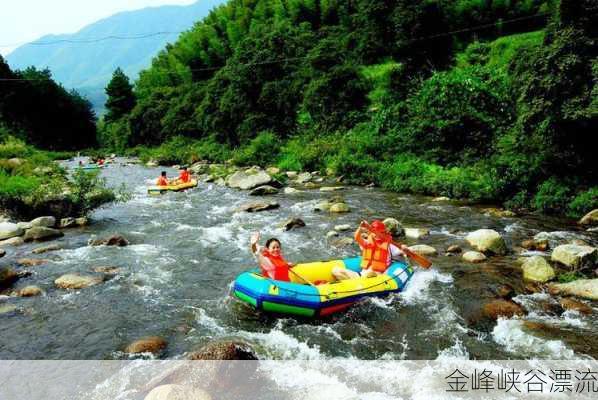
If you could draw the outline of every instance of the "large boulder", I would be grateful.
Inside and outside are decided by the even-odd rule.
[[[13,283],[19,279],[19,274],[10,268],[0,268],[0,288],[5,288],[10,287]]]
[[[89,239],[89,246],[114,246],[123,247],[129,245],[128,240],[121,235],[117,234],[105,238],[95,239]]]
[[[49,240],[60,237],[65,236],[61,231],[51,228],[38,226],[27,230],[23,238],[25,242],[32,241],[42,241]]]
[[[428,245],[412,245],[414,246],[409,246],[409,250],[413,252],[422,256],[434,256],[438,254],[437,250],[435,248]]]
[[[143,353],[150,353],[157,354],[164,350],[167,346],[167,341],[160,337],[154,336],[152,337],[148,337],[142,338],[133,342],[126,347],[125,350],[126,353],[136,354]]]
[[[488,229],[482,229],[469,233],[466,238],[467,242],[478,251],[485,253],[490,253],[498,255],[505,255],[507,251],[506,245],[504,240],[500,234],[494,230]]]
[[[23,236],[24,230],[16,224],[8,222],[2,222],[0,225],[0,241],[3,240],[10,239],[14,237]]]
[[[544,257],[538,256],[533,256],[528,259],[523,263],[522,268],[523,272],[523,276],[525,280],[544,283],[554,279],[556,275],[554,269],[550,265],[545,259]]]
[[[482,311],[483,315],[489,319],[496,320],[500,317],[510,318],[514,316],[524,316],[526,313],[522,307],[516,303],[510,300],[500,299],[495,299],[483,305]]]
[[[281,206],[278,203],[274,202],[268,202],[264,203],[260,202],[254,202],[246,204],[245,204],[239,207],[236,211],[241,212],[257,212],[275,209],[277,209]]]
[[[258,358],[254,351],[249,344],[235,341],[215,341],[217,342],[212,342],[204,346],[197,351],[191,353],[188,358],[192,360],[257,360]]]
[[[549,285],[549,289],[551,294],[561,294],[575,296],[584,298],[592,300],[598,300],[598,279],[580,279],[575,281],[567,283],[555,283]]]
[[[272,177],[264,171],[259,169],[251,169],[244,171],[238,171],[228,177],[226,181],[227,185],[232,188],[238,188],[244,190],[248,190],[256,188],[260,186],[269,184],[272,180]]]
[[[56,218],[52,216],[42,216],[30,221],[30,225],[33,227],[54,227],[56,224]]]
[[[304,184],[312,180],[312,174],[308,172],[304,172],[297,175],[296,180],[297,183]]]
[[[103,282],[103,278],[94,276],[85,276],[77,274],[65,274],[55,280],[54,282],[57,287],[63,289],[73,289],[77,290],[85,288],[99,284]]]
[[[589,226],[594,226],[598,225],[598,209],[594,209],[588,213],[582,218],[580,219],[579,224]]]
[[[425,228],[404,228],[405,236],[408,238],[417,240],[430,235],[430,230]]]
[[[590,246],[583,246],[571,244],[557,246],[551,254],[551,260],[559,263],[576,270],[581,268],[594,266],[598,261],[598,249]]]
[[[486,260],[487,260],[487,258],[483,253],[475,251],[467,251],[462,255],[462,259],[467,262],[474,263],[480,263]]]
[[[397,219],[393,218],[387,218],[383,220],[384,225],[385,225],[387,230],[392,236],[396,237],[401,236],[405,233],[403,228]]]
[[[211,400],[212,398],[208,393],[200,389],[191,386],[172,384],[168,384],[159,386],[150,391],[144,400]]]
[[[345,213],[350,212],[350,208],[347,204],[343,202],[338,202],[340,203],[335,203],[331,205],[330,204],[329,212],[334,213]]]
[[[249,193],[251,196],[255,196],[272,195],[277,194],[279,191],[275,188],[269,185],[264,185],[258,187],[254,189]]]

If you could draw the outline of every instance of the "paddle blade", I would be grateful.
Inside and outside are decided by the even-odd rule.
[[[431,261],[424,257],[410,250],[408,247],[398,243],[394,242],[393,243],[393,244],[403,251],[406,255],[423,268],[427,269],[431,267],[432,263]]]

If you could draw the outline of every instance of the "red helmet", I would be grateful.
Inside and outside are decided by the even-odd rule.
[[[382,221],[378,220],[374,220],[371,225],[372,231],[374,231],[376,233],[386,233],[386,227]]]

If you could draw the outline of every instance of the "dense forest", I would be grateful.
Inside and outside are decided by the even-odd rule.
[[[508,207],[577,216],[598,206],[598,176],[591,138],[598,125],[598,90],[597,1],[587,0],[230,0],[162,50],[134,84],[118,69],[108,87],[107,115],[98,125],[98,144],[111,151],[131,151],[164,163],[192,162],[201,159],[249,164],[276,165],[286,170],[319,170],[345,177],[351,183],[374,183],[392,190],[502,203]],[[90,148],[95,140],[86,134],[63,140],[62,132],[39,136],[35,127],[18,124],[35,145],[50,147],[49,142],[77,148],[84,141]],[[21,121],[0,110],[0,118]]]

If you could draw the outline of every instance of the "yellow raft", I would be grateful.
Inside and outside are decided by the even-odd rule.
[[[175,185],[161,186],[155,186],[148,188],[148,194],[155,195],[164,193],[168,191],[176,191],[174,192],[183,191],[198,186],[198,181],[195,179],[193,179],[189,182]]]

